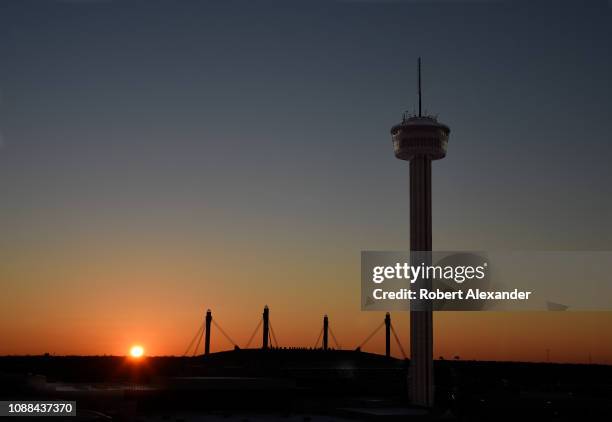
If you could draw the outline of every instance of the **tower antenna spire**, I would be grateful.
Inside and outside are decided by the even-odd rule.
[[[421,57],[418,57],[418,91],[419,111],[419,117],[423,116],[422,115],[421,113],[422,105],[422,101],[421,96],[422,98],[421,91]]]

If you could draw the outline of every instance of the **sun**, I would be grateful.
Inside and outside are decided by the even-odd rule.
[[[130,350],[130,353],[131,357],[135,358],[139,358],[143,356],[144,354],[144,350],[142,346],[138,345],[133,345]]]

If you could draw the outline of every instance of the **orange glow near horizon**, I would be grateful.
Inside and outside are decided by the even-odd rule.
[[[215,322],[241,347],[245,347],[260,319],[264,304],[270,305],[270,320],[281,347],[313,347],[322,326],[323,315],[328,313],[330,325],[342,348],[355,349],[383,320],[385,312],[361,312],[359,305],[359,255],[335,257],[331,251],[313,250],[306,260],[291,259],[291,250],[274,250],[263,256],[241,252],[239,266],[215,249],[206,255],[202,251],[179,257],[150,252],[150,259],[136,259],[160,243],[151,242],[133,251],[121,244],[93,256],[81,256],[82,249],[70,249],[74,254],[68,257],[39,254],[20,258],[15,251],[3,262],[10,295],[0,295],[0,355],[50,354],[55,355],[110,355],[131,357],[130,347],[137,344],[145,348],[143,356],[182,356],[204,321],[206,309],[210,308]],[[434,356],[448,359],[459,355],[462,360],[543,361],[612,364],[612,312],[437,312],[434,316]],[[392,311],[392,322],[405,350],[409,354],[409,313]],[[232,350],[235,346],[213,325],[211,335],[211,352]],[[384,353],[384,333],[380,331],[361,349],[367,352]],[[261,347],[261,331],[255,335],[250,347]],[[402,358],[401,352],[393,340],[391,354]],[[196,354],[202,354],[204,345],[200,343]],[[213,262],[207,266],[195,262]],[[317,266],[307,264],[317,259]],[[26,265],[35,261],[37,266]]]

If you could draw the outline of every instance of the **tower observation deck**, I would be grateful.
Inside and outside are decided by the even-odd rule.
[[[402,122],[392,127],[391,132],[395,156],[400,159],[409,161],[416,157],[421,156],[427,157],[431,160],[443,159],[446,155],[448,140],[450,131],[449,127],[437,121],[436,117],[428,116],[408,116],[404,115]]]

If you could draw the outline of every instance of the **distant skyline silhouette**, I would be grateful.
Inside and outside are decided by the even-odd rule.
[[[385,315],[359,311],[359,254],[362,249],[408,250],[408,168],[393,157],[388,127],[400,120],[402,111],[416,110],[415,58],[424,57],[423,108],[453,128],[452,141],[443,165],[433,164],[433,245],[439,250],[612,250],[611,139],[612,16],[608,1],[492,2],[198,1],[21,1],[0,4],[0,286],[0,354],[125,354],[135,342],[152,354],[181,354],[210,307],[236,338],[248,338],[265,303],[272,307],[280,345],[308,346],[315,341],[323,314],[329,314],[341,344],[357,344]],[[575,361],[612,362],[611,313],[552,313],[520,314],[435,314],[434,356],[545,361],[547,348],[553,361]],[[392,317],[404,345],[408,345],[408,315]],[[370,351],[384,352],[383,340],[372,342]],[[212,342],[212,352],[232,345]]]

